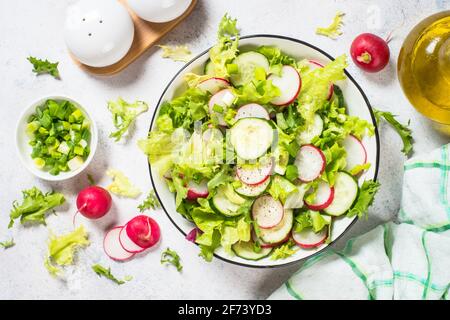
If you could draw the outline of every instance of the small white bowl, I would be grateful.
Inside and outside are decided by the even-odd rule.
[[[66,180],[75,176],[82,172],[89,164],[93,158],[97,147],[98,139],[98,130],[95,122],[85,107],[80,103],[72,98],[62,95],[55,95],[53,96],[46,96],[30,104],[22,113],[16,126],[16,148],[20,159],[22,163],[31,173],[40,178],[49,181],[59,181]],[[29,144],[30,139],[26,133],[27,120],[31,115],[35,113],[35,109],[49,99],[58,100],[65,100],[69,101],[79,108],[90,122],[91,139],[89,144],[90,148],[90,154],[82,166],[73,171],[61,172],[57,175],[52,175],[48,172],[40,169],[36,167],[31,156],[32,148]]]

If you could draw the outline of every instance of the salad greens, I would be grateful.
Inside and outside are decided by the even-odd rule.
[[[409,156],[413,150],[413,140],[412,131],[409,127],[409,120],[407,125],[402,124],[395,119],[396,116],[389,112],[373,109],[377,123],[383,118],[391,125],[401,138],[403,143],[403,147],[401,151],[407,156]]]
[[[177,252],[174,251],[169,248],[167,248],[161,255],[161,264],[170,264],[174,266],[177,270],[179,272],[181,272],[183,268],[182,264],[181,263],[180,258]]]
[[[90,123],[82,111],[70,101],[66,100],[57,100],[49,99],[36,108],[36,112],[29,117],[26,129],[26,132],[30,139],[29,143],[32,148],[31,156],[34,160],[34,164],[40,169],[48,171],[51,175],[57,175],[61,172],[73,171],[80,167],[90,154],[90,142],[91,136],[90,127]]]
[[[118,279],[112,274],[111,269],[110,267],[106,268],[99,264],[92,265],[92,269],[98,276],[107,278],[108,279],[119,285],[121,285],[127,282],[128,281],[132,280],[132,277],[129,276],[124,278],[124,280],[120,280]]]
[[[14,221],[20,218],[20,222],[23,224],[28,223],[32,223],[45,224],[46,213],[65,202],[65,199],[63,194],[55,192],[44,193],[36,187],[22,191],[23,197],[22,203],[19,203],[17,200],[13,202],[13,207],[10,212],[10,221],[8,227],[9,229],[14,225]]]
[[[58,62],[54,63],[51,62],[46,59],[47,60],[42,60],[31,56],[26,59],[33,65],[33,72],[37,74],[37,75],[44,74],[49,74],[55,78],[59,80],[60,76],[58,68]]]
[[[244,259],[256,260],[264,258],[285,259],[304,247],[313,247],[329,240],[334,217],[344,215],[361,217],[367,212],[379,185],[371,180],[365,181],[360,188],[356,180],[370,167],[365,155],[364,138],[374,135],[375,127],[365,120],[348,114],[344,94],[336,84],[346,78],[347,57],[343,55],[323,66],[306,59],[298,59],[282,52],[279,48],[265,45],[243,53],[239,49],[239,35],[235,20],[225,14],[220,23],[217,44],[212,47],[202,75],[190,73],[185,76],[186,89],[172,100],[162,102],[156,121],[156,128],[150,132],[147,138],[139,141],[138,145],[147,156],[153,169],[157,171],[175,197],[175,209],[200,230],[194,241],[200,246],[200,256],[209,262],[219,247],[231,256],[235,254]],[[303,240],[315,239],[323,234],[326,238],[319,242],[302,244]],[[300,179],[306,175],[312,179]]]
[[[61,267],[70,265],[74,263],[74,256],[77,249],[85,247],[89,245],[88,235],[84,227],[81,226],[72,232],[58,237],[51,233],[48,245],[48,255],[44,262],[45,267],[46,267],[50,274],[55,276],[60,274],[61,270]]]
[[[142,193],[140,189],[132,184],[128,177],[125,176],[123,172],[115,169],[110,169],[105,173],[112,178],[113,182],[109,185],[108,185],[106,189],[115,194],[124,197],[132,198],[136,198]]]
[[[162,57],[165,58],[169,58],[173,60],[173,61],[188,62],[191,58],[191,54],[192,54],[188,47],[185,45],[175,46],[161,45],[157,45],[163,50]]]
[[[15,243],[13,238],[10,238],[12,239],[6,241],[0,242],[0,246],[4,248],[5,249],[11,248],[11,247],[15,246]]]
[[[138,207],[138,210],[139,208],[140,212],[144,212],[145,210],[156,209],[160,207],[161,207],[160,203],[156,195],[154,189],[150,190],[146,198]]]
[[[113,122],[114,126],[117,130],[111,133],[110,137],[115,139],[115,141],[120,141],[124,134],[128,131],[130,126],[139,115],[147,111],[148,111],[148,106],[145,102],[141,101],[136,101],[133,103],[129,103],[121,98],[116,101],[108,101],[108,108],[111,113],[113,117]]]
[[[338,36],[342,35],[342,31],[340,30],[343,24],[343,18],[346,14],[342,12],[337,12],[334,18],[333,17],[333,22],[327,27],[318,27],[316,30],[316,34],[321,35],[328,37],[332,39],[336,39]]]

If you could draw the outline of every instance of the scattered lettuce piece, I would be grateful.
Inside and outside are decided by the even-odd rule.
[[[309,211],[302,212],[296,215],[294,219],[295,224],[293,229],[297,232],[301,232],[304,229],[311,227],[314,232],[319,232],[325,227],[330,225],[330,221],[324,218],[320,213],[316,211],[308,210]]]
[[[326,160],[326,165],[324,174],[322,176],[332,187],[335,182],[335,177],[338,171],[343,170],[346,166],[346,158],[347,154],[345,148],[341,146],[337,143],[334,143],[331,147],[327,147],[323,150]]]
[[[367,218],[368,209],[373,202],[376,194],[380,187],[379,183],[372,180],[366,180],[360,188],[358,196],[354,204],[347,214],[348,217],[358,216],[360,218],[366,216]]]
[[[26,59],[33,65],[33,69],[32,71],[38,75],[43,74],[49,74],[55,78],[59,80],[60,76],[58,68],[58,62],[54,63],[51,62],[46,59],[47,60],[42,60],[31,56]]]
[[[51,233],[48,245],[48,256],[44,263],[45,266],[52,275],[59,275],[62,266],[67,266],[73,264],[74,260],[74,256],[77,249],[85,247],[89,245],[88,235],[84,227],[81,226],[72,232],[58,237]]]
[[[10,221],[8,228],[12,227],[16,219],[20,218],[20,222],[23,224],[29,222],[33,222],[45,225],[45,218],[47,212],[64,203],[65,201],[63,194],[55,192],[49,192],[45,194],[34,186],[32,189],[22,191],[23,196],[23,200],[21,204],[17,201],[13,201],[13,208],[10,212]]]
[[[285,259],[291,256],[297,252],[301,248],[294,248],[296,245],[294,241],[293,240],[289,240],[289,241],[279,247],[275,248],[274,252],[271,254],[270,259],[273,260]]]
[[[112,274],[111,269],[110,267],[106,268],[99,264],[92,265],[92,269],[98,276],[107,278],[108,279],[119,285],[121,285],[125,283],[127,281],[129,281],[133,278],[129,276],[124,278],[124,280],[120,280],[118,279]]]
[[[275,175],[273,179],[267,192],[275,199],[278,200],[278,199],[284,204],[288,195],[293,192],[297,192],[297,188],[295,185],[285,178],[279,175]]]
[[[336,39],[338,36],[342,35],[342,31],[339,29],[342,27],[343,23],[343,18],[345,15],[345,13],[339,12],[338,11],[333,19],[333,22],[327,27],[318,27],[316,30],[316,34],[321,35],[328,37],[332,39]]]
[[[182,271],[183,267],[180,260],[180,257],[177,252],[174,251],[169,248],[167,248],[161,255],[161,261],[160,259],[161,264],[170,264],[176,267],[177,271],[180,272]]]
[[[0,246],[4,248],[5,249],[11,248],[11,247],[15,246],[15,243],[13,238],[9,239],[11,240],[5,240],[7,241],[0,242]]]
[[[112,178],[113,181],[107,188],[109,191],[117,195],[125,197],[134,198],[138,197],[141,193],[141,190],[132,184],[128,177],[125,176],[121,171],[114,169],[110,169],[107,171],[107,175]]]
[[[184,77],[184,79],[187,84],[190,88],[196,87],[201,82],[211,78],[213,77],[210,75],[198,75],[194,73],[186,73]]]
[[[237,104],[241,105],[250,102],[262,104],[267,104],[276,97],[280,96],[280,92],[279,88],[272,84],[272,80],[261,79],[263,80],[255,80],[249,83],[247,83],[235,90],[238,98]]]
[[[170,46],[166,45],[157,45],[163,50],[162,57],[164,58],[168,58],[174,60],[172,61],[188,62],[191,58],[191,54],[192,54],[188,47],[185,45]]]
[[[349,171],[350,174],[354,176],[355,176],[362,172],[363,171],[367,170],[371,167],[371,163],[367,162],[367,163],[361,165],[357,165]]]
[[[156,209],[160,207],[161,207],[161,205],[156,195],[154,189],[150,190],[146,198],[138,207],[138,210],[139,208],[140,212],[144,212],[145,210]]]
[[[119,141],[122,137],[128,130],[131,124],[133,123],[137,116],[147,111],[148,111],[148,106],[145,102],[141,101],[137,101],[133,103],[128,103],[120,97],[116,102],[112,101],[108,101],[108,109],[112,114],[114,127],[118,130],[111,133],[110,137],[115,139],[115,141]]]
[[[381,118],[384,118],[392,127],[399,135],[401,138],[403,143],[403,147],[401,151],[407,156],[409,156],[413,150],[413,140],[412,131],[409,127],[410,122],[406,125],[402,124],[395,119],[396,116],[389,112],[373,109],[375,116],[377,124],[379,123]]]

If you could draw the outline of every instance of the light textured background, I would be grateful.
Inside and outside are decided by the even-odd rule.
[[[87,184],[85,175],[62,183],[49,183],[36,179],[21,166],[14,147],[14,128],[20,113],[30,102],[42,96],[60,93],[72,96],[84,102],[96,118],[100,131],[99,149],[89,170],[101,185],[109,184],[109,179],[103,175],[109,167],[121,169],[145,192],[150,188],[146,159],[136,146],[136,139],[146,136],[153,110],[140,117],[132,137],[123,144],[115,144],[108,137],[112,125],[105,101],[122,96],[126,99],[142,99],[154,107],[163,89],[182,64],[162,59],[158,49],[151,49],[121,74],[110,78],[95,77],[85,73],[75,66],[67,54],[62,35],[65,7],[72,1],[50,0],[0,0],[0,151],[0,242],[13,236],[17,244],[14,248],[0,252],[0,298],[7,299],[87,299],[208,299],[260,299],[266,297],[296,270],[298,266],[267,270],[247,269],[222,262],[217,259],[208,264],[198,257],[198,249],[186,241],[161,210],[152,214],[161,225],[163,238],[158,248],[147,254],[126,263],[115,263],[104,256],[101,245],[104,230],[115,221],[122,223],[137,213],[136,206],[141,200],[116,200],[110,218],[94,223],[84,223],[90,232],[92,245],[80,254],[77,265],[66,272],[66,280],[51,279],[43,265],[49,229],[59,233],[71,230],[71,217],[75,210],[74,197],[79,189]],[[364,74],[351,63],[348,69],[365,91],[373,106],[395,112],[403,122],[410,119],[416,141],[415,152],[427,152],[449,141],[431,129],[428,122],[413,109],[403,95],[396,79],[396,60],[402,40],[413,26],[423,18],[437,11],[450,8],[450,0],[383,0],[377,1],[357,0],[279,0],[199,0],[198,6],[191,16],[174,30],[162,43],[189,45],[195,55],[215,42],[216,27],[222,15],[226,12],[237,18],[243,34],[268,33],[290,36],[308,41],[335,56],[348,51],[352,39],[360,33],[370,31],[385,37],[394,29],[394,38],[390,44],[392,55],[390,65],[383,72],[373,75]],[[405,158],[400,152],[401,142],[391,129],[384,125],[380,127],[381,139],[381,159],[379,177],[382,187],[367,221],[359,221],[338,245],[342,245],[346,239],[370,229],[382,222],[393,218],[398,210],[401,196],[402,164]],[[67,196],[67,204],[54,216],[48,217],[48,226],[23,227],[17,224],[11,232],[6,229],[11,202],[21,197],[20,190],[34,186],[61,191]],[[61,82],[46,76],[35,77],[26,58],[30,55],[60,61]],[[344,35],[335,41],[313,34],[316,26],[327,26],[337,10],[345,12]],[[94,261],[111,266],[117,276],[133,275],[135,279],[120,287],[104,279],[99,279],[89,268]],[[160,251],[168,246],[179,252],[183,260],[184,271],[180,274],[159,264]]]

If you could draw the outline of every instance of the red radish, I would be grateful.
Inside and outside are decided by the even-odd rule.
[[[272,172],[273,166],[273,161],[271,160],[264,163],[257,165],[249,167],[243,166],[237,166],[236,173],[240,181],[248,185],[258,185],[264,183],[270,176]]]
[[[138,246],[146,249],[153,246],[159,241],[160,237],[160,229],[156,221],[149,217],[144,215],[138,215],[129,221],[125,227],[126,232],[128,237]]]
[[[281,92],[280,96],[275,98],[270,102],[273,104],[279,106],[287,105],[293,102],[297,97],[300,91],[301,87],[301,79],[299,74],[294,67],[285,65],[281,70],[281,76],[273,74],[268,77],[268,80],[271,80],[274,85],[279,88]]]
[[[355,38],[352,43],[350,50],[350,53],[355,64],[363,70],[372,73],[381,71],[388,64],[390,56],[390,50],[386,41],[378,36],[370,33],[363,33]]]
[[[262,119],[270,120],[270,118],[269,114],[266,109],[262,106],[258,104],[254,103],[250,103],[240,107],[237,111],[237,112],[234,119],[237,121],[238,120],[242,118],[264,118]]]
[[[269,195],[265,195],[260,197],[255,200],[252,206],[252,214],[253,218],[259,227],[263,229],[269,229],[274,227],[278,225],[282,221],[284,214],[284,209],[282,203]]]
[[[185,239],[191,242],[195,243],[197,235],[197,234],[201,234],[203,232],[199,229],[197,228],[193,228],[186,236]]]
[[[220,91],[219,91],[213,95],[210,99],[208,104],[209,110],[210,115],[216,115],[218,120],[219,125],[223,126],[227,125],[224,119],[224,114],[225,114],[228,107],[232,105],[235,99],[235,96],[230,89],[224,89]],[[222,107],[223,111],[222,112],[218,112],[214,110],[214,106],[217,106]]]
[[[323,228],[320,232],[316,233],[311,229],[313,228],[308,228],[304,229],[300,232],[296,232],[294,229],[292,232],[292,237],[296,244],[301,247],[307,249],[318,247],[326,241],[328,235],[328,231],[327,228]]]
[[[252,232],[252,237],[254,242],[258,241],[262,249],[263,248],[270,248],[278,246],[288,241],[291,235],[289,232],[286,237],[286,238],[281,241],[277,243],[272,243],[274,244],[264,242],[262,239],[258,238],[255,232],[253,230]]]
[[[103,243],[103,247],[106,254],[112,259],[118,261],[124,261],[129,259],[134,256],[134,253],[131,253],[124,250],[120,243],[119,238],[121,230],[123,230],[123,226],[115,227],[106,233]]]
[[[329,186],[329,184],[323,181],[321,181],[318,185],[316,192],[315,200],[311,203],[309,203],[305,198],[305,203],[308,208],[315,211],[319,211],[324,209],[328,207],[332,202],[334,198],[334,188]]]
[[[307,60],[309,61],[310,69],[313,70],[319,68],[323,68],[324,66],[323,64],[314,60]],[[327,99],[330,100],[331,100],[332,97],[334,92],[334,88],[333,84],[330,84],[329,93]]]
[[[351,134],[344,139],[342,144],[346,151],[347,152],[346,161],[347,162],[345,170],[349,171],[359,165],[364,165],[367,161],[367,152],[361,140]]]
[[[229,86],[230,84],[226,79],[213,77],[214,78],[206,79],[199,83],[197,87],[204,91],[206,91],[212,94],[214,94],[223,89]]]
[[[209,193],[206,180],[202,180],[200,184],[198,184],[192,181],[189,182],[188,185],[187,199],[190,200],[195,200],[199,198],[204,198],[208,197]]]
[[[301,147],[297,155],[295,160],[295,164],[297,167],[300,180],[304,182],[309,182],[314,180],[320,176],[323,172],[325,168],[326,164],[326,160],[324,155],[322,151],[316,147],[312,145],[308,144]]]
[[[98,219],[104,216],[110,209],[112,204],[112,200],[111,196],[107,190],[101,187],[97,186],[89,186],[81,191],[78,195],[76,202],[78,211],[84,216],[89,219]]]
[[[126,225],[125,225],[120,232],[119,236],[119,240],[120,244],[125,251],[132,253],[138,253],[142,252],[147,248],[143,248],[137,245],[129,238],[127,233],[126,230]]]

